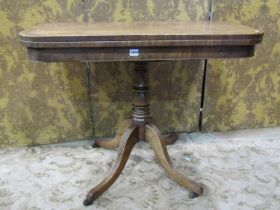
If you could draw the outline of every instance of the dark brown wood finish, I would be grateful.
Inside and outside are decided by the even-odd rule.
[[[109,41],[115,46],[120,44],[113,44],[116,42],[122,41],[128,44],[137,41],[145,42],[167,40],[175,42],[178,40],[182,40],[189,41],[189,46],[194,44],[203,45],[208,42],[218,41],[221,44],[226,44],[230,41],[239,40],[243,40],[244,44],[248,44],[248,41],[261,39],[263,33],[260,31],[250,27],[226,22],[213,22],[205,21],[197,22],[175,21],[169,21],[159,22],[148,21],[144,22],[109,22],[87,23],[53,23],[41,24],[20,33],[21,39],[28,45],[37,43],[39,48],[47,45],[43,42],[54,43],[64,43],[68,42],[74,45],[83,42],[88,44],[86,46],[92,47],[97,43],[103,41]],[[193,41],[198,40],[195,42],[190,42],[191,39]],[[94,45],[89,45],[91,43]]]
[[[89,205],[102,194],[111,186],[118,177],[122,171],[125,166],[125,165],[134,146],[139,140],[137,135],[138,133],[138,127],[135,125],[131,124],[129,128],[124,133],[120,142],[117,159],[115,161],[111,169],[105,179],[101,182],[95,187],[89,191],[85,200],[84,201],[84,205]]]
[[[20,33],[20,38],[22,42],[28,49],[28,53],[31,60],[48,62],[57,61],[141,61],[166,60],[200,59],[207,58],[232,58],[249,57],[254,55],[254,46],[262,41],[263,34],[261,31],[248,27],[240,25],[221,22],[182,22],[184,21],[170,22],[142,22],[120,23],[52,23],[40,25]],[[138,48],[138,55],[131,56],[130,53],[131,48]]]
[[[101,147],[109,149],[113,149],[118,147],[120,143],[123,133],[127,130],[132,123],[132,119],[126,119],[120,124],[118,129],[114,138],[100,138],[95,140],[92,146],[92,147],[96,148],[97,147]],[[175,143],[178,137],[176,133],[167,133],[169,134],[164,134],[162,135],[164,143],[167,145],[171,145]],[[150,122],[151,122],[158,127],[159,127],[157,123],[154,119],[150,118],[149,121]]]
[[[83,62],[88,61],[100,62],[119,61],[148,61],[171,60],[199,59],[208,58],[239,58],[250,57],[254,55],[254,45],[240,45],[235,45],[231,46],[200,46],[178,47],[155,47],[137,48],[139,52],[139,56],[130,56],[129,53],[131,48],[28,48],[28,54],[30,59],[34,61],[53,62],[62,61],[60,62],[75,61],[79,61]]]
[[[93,146],[101,146],[107,148],[114,148],[119,146],[118,156],[107,177],[89,192],[83,205],[89,205],[111,186],[120,174],[123,169],[134,146],[138,141],[143,140],[149,143],[167,174],[178,183],[191,191],[190,198],[194,198],[204,193],[201,185],[179,174],[173,167],[165,145],[174,143],[177,135],[162,136],[155,121],[150,117],[148,76],[148,61],[178,60],[189,59],[218,58],[234,58],[249,57],[254,55],[255,45],[261,42],[264,33],[256,29],[240,25],[221,22],[132,22],[130,23],[52,23],[40,25],[20,33],[21,42],[27,47],[29,58],[34,61],[54,62],[61,61],[92,61],[96,62],[113,61],[133,61],[135,65],[134,71],[133,102],[132,117],[124,122],[114,139],[107,141],[96,140]]]
[[[105,142],[99,141],[95,141],[94,147],[99,145],[108,148],[113,148],[119,145],[118,156],[108,176],[95,187],[91,189],[84,201],[84,205],[89,205],[111,186],[120,174],[124,167],[128,159],[129,155],[135,144],[139,141],[145,141],[150,144],[158,159],[160,164],[162,165],[169,177],[175,180],[179,184],[191,191],[189,197],[192,198],[202,195],[203,189],[201,185],[191,180],[177,172],[174,168],[171,161],[166,148],[166,144],[174,143],[177,135],[169,136],[169,139],[164,138],[160,132],[156,124],[158,124],[150,117],[149,93],[149,88],[147,75],[148,67],[146,62],[134,62],[134,71],[133,100],[132,119],[125,122],[123,127],[127,127],[122,137],[119,139],[119,132],[113,140]]]

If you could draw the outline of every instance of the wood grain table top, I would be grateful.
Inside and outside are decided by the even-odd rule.
[[[42,49],[49,49],[49,53],[56,48],[56,52],[60,51],[64,48],[70,48],[74,51],[79,54],[79,50],[87,48],[87,58],[84,60],[103,61],[110,61],[118,59],[122,61],[141,60],[166,60],[196,58],[204,58],[211,57],[215,58],[232,57],[248,57],[253,55],[255,45],[261,42],[263,37],[263,32],[257,29],[242,25],[224,22],[218,22],[200,21],[196,22],[176,21],[153,22],[148,21],[146,22],[109,22],[87,23],[49,23],[41,24],[21,32],[19,34],[22,44],[35,53],[35,49],[41,49],[37,53],[43,54]],[[108,57],[108,52],[112,53],[113,48],[117,49],[126,53],[129,48],[141,48],[141,52],[145,52],[145,55],[135,56],[116,58],[112,58],[112,55]],[[98,52],[103,54],[102,58],[96,59],[88,54],[94,51],[97,55]],[[231,57],[229,46],[238,51],[243,51],[243,54],[233,52]],[[223,46],[227,46],[228,50],[222,56]],[[73,56],[72,61],[81,60],[82,56],[74,58]],[[160,50],[163,56],[153,56]],[[177,49],[180,56],[173,55]],[[49,61],[54,61],[55,57],[53,56]],[[217,50],[214,54],[210,50]],[[184,54],[187,49],[190,52]],[[184,52],[180,54],[183,49]],[[70,58],[65,60],[71,60]]]

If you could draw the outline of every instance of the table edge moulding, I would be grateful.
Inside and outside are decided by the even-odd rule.
[[[162,135],[156,121],[150,115],[148,71],[148,62],[157,61],[220,58],[246,58],[254,55],[256,45],[262,42],[264,33],[260,30],[242,25],[224,22],[206,21],[191,22],[181,21],[168,21],[162,22],[149,21],[145,22],[109,22],[87,23],[47,23],[38,25],[19,33],[21,43],[27,48],[29,59],[33,61],[46,62],[88,62],[130,61],[134,63],[132,114],[131,119],[126,120],[117,132],[115,138],[106,141],[102,140],[95,140],[93,147],[118,148],[118,154],[113,166],[103,181],[89,191],[83,205],[89,205],[111,186],[121,173],[135,144],[140,141],[145,141],[149,143],[156,156],[170,178],[174,179],[180,185],[190,190],[189,198],[194,198],[203,194],[203,189],[202,185],[182,175],[175,170],[168,154],[166,146],[175,142],[177,136],[174,134]]]

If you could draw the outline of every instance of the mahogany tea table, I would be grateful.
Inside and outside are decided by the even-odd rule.
[[[218,58],[242,58],[254,56],[255,44],[261,43],[263,36],[263,32],[253,28],[237,24],[222,22],[189,22],[179,21],[167,22],[133,22],[89,23],[48,23],[39,25],[19,33],[22,44],[27,47],[29,59],[33,61],[52,62],[66,62],[70,61],[85,62],[99,62],[126,61],[134,63],[134,77],[132,111],[131,119],[127,121],[127,127],[118,132],[114,139],[107,141],[96,140],[94,146],[109,148],[119,147],[117,159],[105,179],[89,191],[83,205],[89,205],[111,186],[118,177],[123,169],[135,144],[140,141],[145,141],[149,143],[160,163],[170,178],[174,179],[177,183],[190,190],[190,198],[194,198],[203,194],[202,186],[177,172],[174,168],[165,146],[174,142],[177,136],[163,136],[160,131],[155,120],[150,117],[149,94],[149,88],[147,74],[149,62],[157,61]]]

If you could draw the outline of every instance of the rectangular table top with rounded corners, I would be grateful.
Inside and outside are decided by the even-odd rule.
[[[88,192],[83,204],[87,206],[91,204],[113,184],[123,170],[133,148],[138,141],[145,141],[149,143],[156,156],[170,178],[174,179],[176,182],[190,191],[189,198],[194,198],[203,195],[203,186],[176,171],[171,162],[166,146],[174,141],[171,136],[163,137],[157,125],[158,124],[150,115],[148,72],[148,62],[153,61],[216,58],[237,58],[253,56],[255,45],[262,41],[263,33],[259,30],[241,25],[218,22],[175,22],[130,22],[94,23],[51,23],[39,25],[20,33],[21,42],[28,48],[28,53],[31,60],[48,62],[67,61],[134,61],[134,83],[132,87],[132,116],[125,130],[121,129],[122,134],[108,141],[95,141],[94,147],[99,146],[107,148],[119,147],[118,155],[111,169],[103,180]]]
[[[180,21],[148,22],[109,22],[87,23],[51,23],[41,24],[19,33],[21,41],[28,49],[29,58],[34,61],[43,61],[48,62],[55,61],[147,61],[196,59],[213,58],[240,58],[253,56],[255,45],[261,42],[263,37],[263,31],[242,25],[223,22],[212,22],[206,21],[192,22]]]

